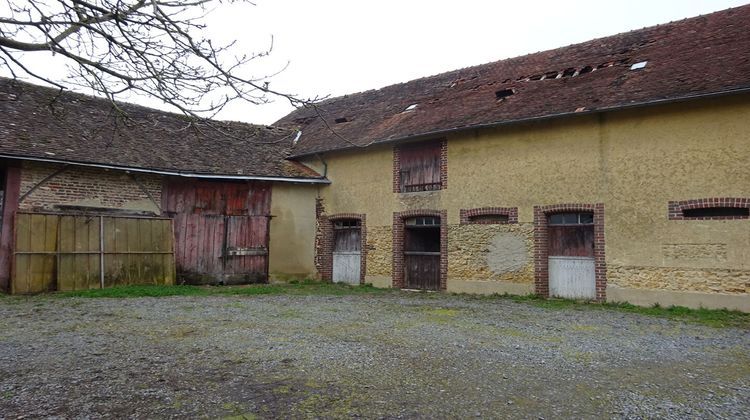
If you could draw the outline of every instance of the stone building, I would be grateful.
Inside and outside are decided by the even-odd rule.
[[[299,109],[276,124],[302,130],[293,157],[324,174],[331,184],[319,187],[317,268],[325,279],[335,277],[335,222],[358,219],[362,230],[361,281],[387,287],[428,288],[456,292],[542,294],[639,303],[742,308],[750,311],[750,116],[750,5],[703,16],[629,32],[570,46],[463,69],[325,101],[318,112],[327,118],[324,123],[313,110]]]
[[[124,126],[91,135],[85,122],[93,100],[75,94],[60,108],[82,113],[75,119],[62,119],[54,106],[43,112],[42,100],[32,110],[22,108],[23,97],[5,88],[3,108],[16,116],[2,122],[0,154],[6,164],[3,251],[9,253],[12,208],[70,210],[69,206],[128,209],[180,219],[180,211],[169,207],[211,183],[239,182],[270,185],[270,218],[266,277],[281,279],[313,275],[324,280],[454,292],[528,294],[652,304],[750,309],[750,55],[750,5],[542,52],[449,72],[379,89],[326,100],[315,109],[298,109],[269,128],[229,122],[197,131],[178,116],[141,108],[129,118],[131,134],[108,140]],[[41,131],[28,115],[55,126]],[[111,108],[101,105],[97,119]]]

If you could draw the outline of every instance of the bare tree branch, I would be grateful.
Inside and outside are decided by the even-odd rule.
[[[295,107],[312,106],[321,98],[304,98],[269,87],[269,79],[278,73],[258,76],[252,73],[250,66],[253,62],[268,56],[273,48],[273,38],[268,50],[247,54],[237,54],[235,43],[220,45],[204,37],[205,17],[215,6],[231,3],[252,3],[246,0],[0,0],[5,2],[0,23],[0,64],[15,77],[27,76],[59,87],[84,86],[109,99],[115,105],[116,98],[126,93],[135,93],[156,99],[193,118],[206,119],[214,116],[231,102],[244,101],[256,104],[266,103],[275,98],[283,98]],[[69,62],[70,74],[66,81],[55,80],[41,69],[33,68],[24,63],[24,54],[47,51]]]

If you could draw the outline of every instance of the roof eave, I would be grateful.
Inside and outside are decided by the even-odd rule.
[[[320,184],[330,184],[330,180],[323,177],[315,178],[290,177],[274,176],[264,176],[233,174],[212,174],[184,171],[175,171],[156,169],[87,162],[82,162],[62,159],[44,158],[29,156],[8,154],[0,153],[0,158],[40,162],[99,168],[162,175],[202,179],[248,180],[297,183]]]

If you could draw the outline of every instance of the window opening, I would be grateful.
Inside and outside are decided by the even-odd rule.
[[[470,223],[484,224],[501,223],[509,223],[509,215],[505,214],[486,214],[484,215],[477,215],[468,217]]]
[[[683,209],[683,217],[688,218],[702,218],[725,217],[750,217],[750,208],[744,207],[704,207],[706,208]]]
[[[420,144],[415,146],[399,147],[399,162],[400,192],[417,192],[438,190],[442,188],[441,171],[443,163],[441,158],[442,150],[442,146],[440,142],[435,142],[427,144]]]
[[[588,225],[594,223],[593,213],[588,212],[576,213],[559,213],[553,214],[549,216],[549,225]]]

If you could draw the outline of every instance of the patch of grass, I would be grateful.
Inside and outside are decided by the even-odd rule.
[[[516,302],[531,304],[535,306],[551,309],[592,310],[611,310],[669,319],[700,324],[715,327],[727,327],[750,328],[750,313],[724,309],[709,309],[703,308],[695,309],[679,306],[662,307],[658,304],[650,307],[637,306],[626,302],[613,302],[597,303],[555,298],[546,299],[536,295],[516,296],[505,295],[501,297],[510,299]]]
[[[260,284],[240,286],[195,286],[181,285],[171,286],[155,285],[121,286],[102,289],[96,289],[57,293],[52,296],[61,297],[106,298],[166,297],[171,296],[200,296],[223,295],[245,296],[262,295],[278,295],[282,294],[299,295],[334,295],[338,296],[360,294],[389,293],[388,289],[380,289],[370,286],[353,286],[342,284],[333,284],[306,280],[301,282],[286,284]]]

